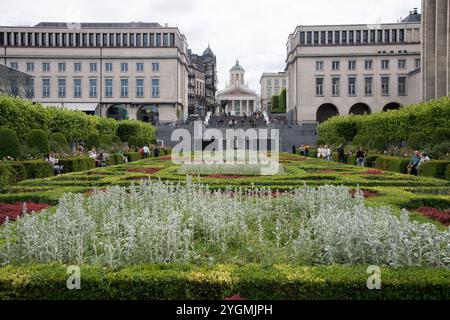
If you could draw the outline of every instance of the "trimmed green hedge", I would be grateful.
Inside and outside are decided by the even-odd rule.
[[[321,138],[326,140],[334,136],[345,136],[350,141],[356,135],[374,136],[381,133],[386,137],[389,137],[390,142],[407,140],[412,132],[422,132],[427,136],[431,136],[438,131],[440,137],[445,136],[443,130],[436,130],[439,128],[450,128],[450,97],[445,97],[440,99],[422,103],[402,108],[399,110],[375,113],[370,115],[356,115],[340,116],[334,117],[319,125],[318,131]],[[442,141],[442,137],[437,140]]]
[[[391,157],[379,156],[375,162],[375,168],[381,169],[383,170],[396,172],[406,174],[407,172],[407,167],[411,160],[407,159],[398,157]]]
[[[380,158],[380,155],[368,155],[365,160],[365,165],[368,167],[375,167],[375,163],[379,156]]]
[[[110,154],[108,157],[108,162],[107,160],[108,165],[116,165],[123,164],[124,162],[122,155],[118,154]]]
[[[73,158],[69,158],[59,159],[59,165],[63,165],[63,169],[62,173],[66,173],[84,171],[89,170],[95,168],[95,160],[91,158],[85,157],[77,157]]]
[[[27,173],[25,168],[22,164],[18,163],[8,162],[0,162],[0,187],[4,187],[11,186],[16,184],[20,181],[25,180],[27,176]]]
[[[47,162],[43,160],[34,160],[30,161],[22,161],[20,162],[24,167],[26,171],[26,179],[46,178],[54,175],[54,170],[52,165]]]
[[[356,154],[354,154],[350,156],[347,155],[346,158],[347,164],[354,165],[356,165]]]
[[[69,276],[67,266],[58,265],[7,266],[0,269],[0,299],[26,300],[40,300],[44,299],[57,300],[100,299],[135,300],[139,299],[166,300],[221,300],[239,293],[244,298],[250,300],[370,300],[450,299],[450,269],[401,268],[397,269],[381,267],[381,290],[368,290],[367,281],[371,274],[367,274],[367,266],[346,267],[342,266],[319,266],[315,267],[276,265],[267,267],[251,264],[242,266],[230,265],[217,265],[212,267],[185,265],[160,264],[158,265],[142,265],[118,269],[84,266],[80,268],[81,280],[81,290],[70,290],[66,287]]]
[[[449,165],[450,165],[450,161],[431,161],[429,162],[423,163],[423,164],[419,166],[419,174],[420,176],[433,177],[442,179],[446,179],[446,171]]]
[[[448,165],[446,169],[445,178],[450,181],[450,165]]]
[[[142,158],[141,154],[137,152],[132,152],[128,153],[125,153],[125,155],[128,159],[129,162],[133,162],[141,160]]]

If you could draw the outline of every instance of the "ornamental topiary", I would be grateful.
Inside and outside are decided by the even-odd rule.
[[[19,158],[21,153],[20,148],[20,143],[17,135],[15,131],[10,129],[4,128],[0,128],[0,160],[1,160],[9,156],[15,159]]]
[[[52,150],[55,151],[59,151],[70,152],[70,148],[67,140],[63,133],[54,133],[50,135],[50,143],[54,142],[60,149],[61,150]]]
[[[421,132],[413,132],[409,137],[407,141],[407,145],[409,149],[413,149],[418,150],[423,148],[426,146],[428,138],[426,137],[428,136]]]
[[[375,136],[375,137],[372,141],[372,149],[373,149],[379,152],[383,152],[387,147],[387,143],[385,137],[381,135],[377,135],[379,136]]]
[[[86,146],[87,150],[91,150],[93,148],[99,148],[100,146],[100,142],[99,138],[97,134],[90,134],[87,138],[86,142]]]
[[[29,132],[26,136],[26,142],[28,147],[34,149],[32,148],[36,148],[40,153],[45,154],[50,152],[49,142],[48,141],[47,136],[44,130],[38,129],[34,129],[29,131]]]

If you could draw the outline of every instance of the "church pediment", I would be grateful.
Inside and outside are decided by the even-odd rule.
[[[231,87],[233,88],[226,89],[219,93],[220,96],[227,95],[238,95],[240,96],[245,95],[254,96],[257,94],[253,91],[245,88],[239,87]]]

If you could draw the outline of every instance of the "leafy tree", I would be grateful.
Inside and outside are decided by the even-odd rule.
[[[7,128],[0,128],[0,160],[8,156],[17,159],[19,158],[21,153],[20,150],[20,142],[18,137],[15,131]]]
[[[280,99],[279,95],[273,95],[271,99],[271,110],[273,113],[278,112],[278,111],[280,107],[279,101]]]
[[[428,138],[424,133],[420,132],[413,132],[409,137],[407,141],[407,145],[409,149],[421,149],[425,147],[427,143]]]

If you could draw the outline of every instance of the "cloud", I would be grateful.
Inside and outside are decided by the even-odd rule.
[[[262,72],[275,72],[284,70],[286,55],[286,44],[289,34],[293,32],[296,26],[302,24],[332,24],[375,23],[379,18],[383,22],[395,22],[401,17],[405,17],[413,7],[420,7],[420,0],[314,0],[246,0],[135,0],[131,1],[113,0],[69,0],[65,1],[49,0],[34,1],[30,0],[2,0],[2,25],[32,24],[42,21],[68,21],[119,22],[140,21],[166,23],[177,26],[186,35],[189,46],[195,52],[201,54],[209,42],[217,57],[220,89],[224,88],[229,76],[229,69],[234,65],[236,57],[247,71],[246,77],[252,89],[259,91],[259,80]]]

